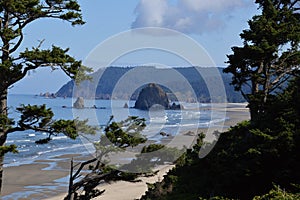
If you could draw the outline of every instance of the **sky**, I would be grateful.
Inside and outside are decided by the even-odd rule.
[[[53,45],[61,46],[63,48],[70,48],[69,53],[77,59],[85,61],[85,60],[97,46],[115,36],[137,28],[151,27],[166,28],[176,31],[189,37],[205,49],[217,66],[225,67],[226,55],[231,54],[231,46],[241,46],[242,42],[239,36],[243,29],[248,28],[247,21],[259,12],[256,5],[250,0],[138,0],[78,0],[82,10],[83,18],[86,22],[86,25],[72,27],[69,23],[57,20],[49,19],[41,19],[34,22],[27,27],[24,31],[25,38],[20,50],[38,45],[40,40],[44,40],[42,47],[47,49]],[[32,72],[24,79],[14,85],[8,92],[18,94],[37,94],[47,92],[55,93],[64,84],[71,80],[59,70],[51,71],[50,69],[44,68]],[[175,59],[170,56],[164,56],[156,54],[157,58],[154,59],[154,53],[146,49],[144,52],[139,52],[120,57],[113,64],[119,66],[134,66],[147,63],[162,63],[165,65],[176,66],[185,65],[179,59]]]

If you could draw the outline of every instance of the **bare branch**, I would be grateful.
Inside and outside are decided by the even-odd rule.
[[[97,161],[97,158],[96,158],[89,160],[82,163],[81,164],[79,168],[76,172],[72,177],[73,177],[73,180],[77,178],[80,172],[82,171],[83,167],[84,167],[89,164],[94,162]]]
[[[11,53],[12,53],[16,51],[20,46],[24,38],[23,34],[21,30],[22,29],[18,29],[20,30],[20,38],[19,38],[17,43],[15,44],[13,48],[8,51]]]

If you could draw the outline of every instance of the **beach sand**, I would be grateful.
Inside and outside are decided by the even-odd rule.
[[[37,161],[32,164],[4,168],[4,176],[2,194],[1,194],[4,199],[42,199],[60,200],[66,195],[70,165],[71,158],[74,158],[75,162],[83,161],[89,157],[79,155],[66,155],[57,157],[57,161],[49,160],[43,160]],[[159,173],[152,177],[142,177],[140,182],[133,183],[129,182],[120,181],[109,184],[103,184],[99,186],[101,190],[105,189],[105,193],[96,199],[109,200],[131,200],[140,198],[144,194],[147,189],[147,183],[154,183],[154,182],[163,180],[163,175],[167,173],[170,169],[174,167],[173,165],[158,166]],[[249,112],[245,104],[229,103],[231,104],[218,104],[212,108],[221,112],[226,112],[226,115],[229,119],[213,128],[202,128],[197,131],[209,135],[216,130],[222,132],[241,121],[249,119]],[[197,130],[191,130],[190,134],[186,134],[187,131],[180,133],[176,137],[164,140],[169,146],[183,146],[186,144],[191,144],[195,137]],[[14,198],[8,196],[14,192]]]

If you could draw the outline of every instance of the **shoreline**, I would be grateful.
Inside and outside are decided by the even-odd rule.
[[[16,199],[20,198],[24,199],[43,199],[48,198],[54,200],[62,199],[66,194],[68,185],[68,178],[70,167],[70,162],[73,156],[75,161],[80,161],[87,159],[88,155],[70,154],[63,155],[44,160],[37,160],[30,164],[17,166],[7,167],[4,168],[4,176],[2,194],[3,199]],[[211,131],[218,130],[222,132],[235,125],[239,122],[250,118],[248,109],[246,108],[246,104],[236,103],[231,103],[225,104],[219,104],[213,108],[220,112],[224,111],[228,119],[223,122],[214,124],[218,126],[211,128],[206,128],[190,129],[194,134],[187,135],[187,129],[174,137],[161,139],[162,144],[168,144],[168,146],[182,146],[189,143],[192,144],[198,131],[199,132],[209,133]],[[97,198],[106,199],[135,199],[141,197],[147,189],[147,182],[162,180],[164,174],[169,170],[175,166],[173,165],[164,165],[159,168],[160,171],[158,175],[153,177],[147,178],[144,177],[140,178],[142,182],[134,183],[119,181],[99,186],[107,191],[104,194]]]

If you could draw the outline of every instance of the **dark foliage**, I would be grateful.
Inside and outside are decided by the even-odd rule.
[[[274,184],[278,185],[288,192],[299,193],[300,174],[299,170],[300,166],[300,158],[299,154],[300,146],[300,116],[299,103],[300,95],[299,91],[300,85],[300,78],[293,80],[284,92],[273,97],[272,102],[268,104],[268,108],[261,118],[261,123],[254,125],[247,121],[241,123],[221,135],[218,142],[208,156],[202,159],[197,158],[197,151],[195,147],[184,155],[180,165],[179,165],[166,176],[163,182],[150,186],[146,196],[141,199],[198,199],[199,197],[206,198],[221,196],[232,199],[251,199],[255,196],[267,193],[272,189]],[[257,199],[267,199],[273,195],[269,194],[261,197],[257,197]]]
[[[147,139],[140,133],[145,127],[145,119],[133,116],[132,116],[120,122],[114,122],[112,116],[104,130],[104,134],[100,136],[100,140],[94,143],[96,150],[96,157],[81,163],[75,165],[71,164],[71,175],[69,185],[69,192],[65,199],[89,199],[101,195],[105,190],[100,191],[97,187],[100,184],[104,182],[109,183],[120,180],[132,182],[138,182],[138,177],[143,176],[153,176],[156,172],[151,171],[157,165],[164,164],[164,162],[173,162],[181,155],[182,151],[180,151],[175,148],[170,148],[160,144],[151,144],[147,146],[142,146],[141,153],[136,155],[136,159],[133,159],[130,163],[119,166],[111,165],[109,161],[111,153],[121,152],[129,148],[135,147],[146,142]],[[87,171],[82,172],[83,168]]]
[[[31,72],[40,68],[49,68],[53,70],[60,69],[68,76],[74,80],[77,84],[84,80],[89,80],[90,78],[86,73],[92,72],[91,68],[83,66],[81,61],[77,60],[68,53],[69,49],[64,49],[54,45],[46,49],[42,48],[43,40],[31,48],[27,48],[22,46],[25,37],[24,30],[32,23],[40,19],[58,19],[69,23],[74,26],[84,24],[82,17],[80,6],[76,0],[4,0],[0,2],[0,50],[1,54],[0,61],[0,151],[0,193],[1,191],[3,172],[3,157],[6,152],[17,152],[15,145],[5,146],[5,144],[8,134],[17,131],[31,130],[38,131],[44,131],[49,134],[49,138],[37,142],[44,143],[50,141],[50,135],[54,134],[63,133],[73,139],[78,135],[75,128],[76,121],[66,120],[62,120],[52,121],[53,113],[44,106],[22,106],[17,110],[22,113],[20,121],[15,123],[8,116],[7,96],[10,88],[15,84],[27,76]],[[21,47],[26,49],[20,52]]]
[[[299,70],[300,58],[300,48],[299,44],[300,40],[300,7],[299,0],[256,0],[255,3],[257,3],[262,13],[254,16],[248,22],[249,28],[242,31],[240,35],[244,45],[241,48],[236,46],[232,47],[233,54],[228,55],[228,67],[224,69],[224,72],[233,74],[232,83],[236,90],[241,92],[245,98],[249,103],[250,113],[252,122],[259,121],[260,114],[265,111],[268,102],[275,92],[285,87],[286,82],[292,79]]]

